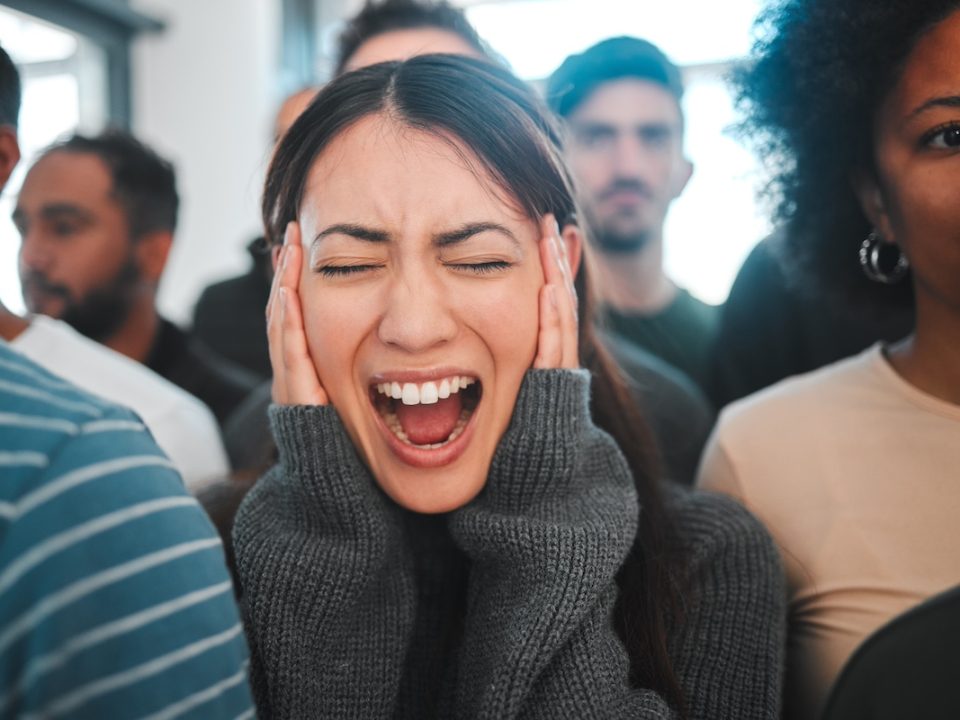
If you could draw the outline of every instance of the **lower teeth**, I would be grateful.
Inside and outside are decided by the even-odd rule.
[[[462,409],[459,417],[450,435],[445,441],[429,444],[417,444],[410,441],[401,424],[396,414],[388,411],[384,416],[385,422],[389,429],[400,439],[407,444],[420,449],[437,449],[442,447],[451,442],[461,435],[468,422],[472,412],[466,409]]]

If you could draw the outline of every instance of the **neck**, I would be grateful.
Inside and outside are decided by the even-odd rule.
[[[619,311],[648,314],[653,314],[666,308],[676,295],[676,287],[663,271],[662,237],[651,237],[647,244],[637,252],[620,254],[599,252],[595,253],[599,293],[603,302]]]
[[[12,341],[18,337],[21,333],[29,327],[29,321],[13,313],[0,303],[0,338],[6,341]]]
[[[930,395],[960,406],[960,308],[952,307],[940,301],[925,297],[921,291],[917,295],[917,322],[914,334],[889,349],[888,355],[890,362],[900,375],[911,384]]]
[[[160,318],[156,311],[154,295],[145,293],[137,296],[123,325],[110,337],[103,341],[104,345],[141,363],[146,361],[153,347],[160,325]]]

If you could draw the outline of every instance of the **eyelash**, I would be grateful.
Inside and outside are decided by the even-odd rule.
[[[504,261],[488,261],[490,262],[448,264],[447,267],[457,270],[463,270],[480,275],[484,275],[503,271],[511,267],[512,263]],[[327,278],[346,277],[363,273],[381,267],[377,265],[357,265],[339,266],[331,265],[316,268],[315,272]]]
[[[956,122],[949,122],[934,128],[925,133],[921,138],[921,145],[925,147],[933,147],[932,143],[937,138],[947,133],[952,131],[960,133],[960,123]],[[954,145],[945,145],[942,147],[937,147],[933,149],[946,150],[960,150],[960,144]]]
[[[490,262],[472,263],[467,263],[449,264],[448,267],[458,270],[465,270],[480,275],[489,274],[502,271],[511,267],[513,264],[505,261],[488,261]]]
[[[324,266],[316,268],[315,272],[327,278],[341,277],[345,277],[362,273],[380,266],[372,265],[350,265],[348,266]]]

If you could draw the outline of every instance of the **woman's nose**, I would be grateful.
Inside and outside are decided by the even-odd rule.
[[[423,352],[451,341],[457,334],[458,326],[447,292],[439,280],[419,274],[415,277],[407,276],[398,278],[392,283],[386,299],[386,307],[378,328],[378,337],[384,343],[411,353]]]

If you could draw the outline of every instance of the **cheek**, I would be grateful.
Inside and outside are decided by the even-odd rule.
[[[571,154],[570,161],[571,170],[584,190],[591,191],[599,190],[609,172],[609,164],[602,158],[601,154],[588,151],[577,151]]]
[[[525,267],[517,269],[513,276],[501,282],[479,283],[470,293],[460,293],[464,300],[460,312],[491,352],[499,374],[507,372],[511,375],[520,376],[531,366],[536,352],[539,328],[539,292],[543,282],[539,263],[532,263]]]
[[[301,307],[307,344],[321,383],[336,406],[338,397],[349,384],[348,380],[353,377],[352,364],[363,338],[365,324],[365,310],[362,299],[355,298],[352,293],[320,288],[307,280],[302,280],[300,288]]]

